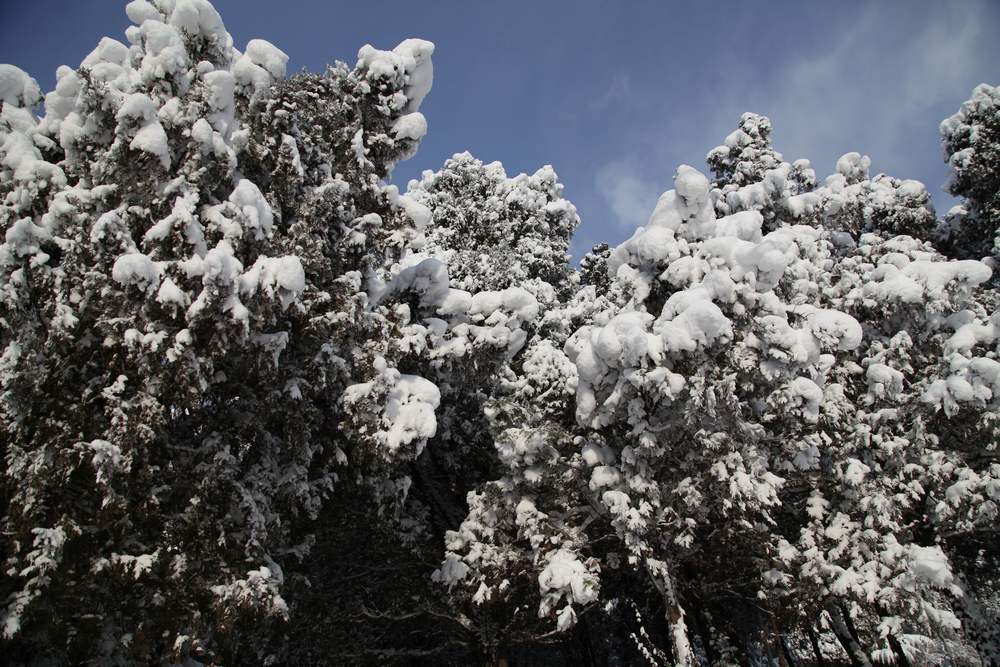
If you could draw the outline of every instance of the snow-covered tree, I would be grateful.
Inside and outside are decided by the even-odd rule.
[[[778,634],[831,630],[854,660],[865,662],[878,650],[893,659],[943,635],[955,640],[959,622],[951,601],[966,597],[943,535],[970,535],[992,521],[994,465],[978,448],[995,448],[993,374],[995,302],[977,287],[989,279],[990,269],[979,262],[950,262],[912,238],[797,224],[795,216],[826,223],[841,211],[835,189],[869,183],[861,156],[847,156],[828,182],[830,192],[788,194],[786,169],[764,172],[761,201],[776,213],[776,230],[762,235],[763,215],[748,209],[717,219],[707,178],[683,165],[648,222],[606,259],[612,286],[606,298],[596,298],[590,285],[586,323],[559,349],[548,345],[525,371],[529,396],[547,395],[552,413],[525,399],[492,416],[505,475],[470,497],[470,516],[447,539],[448,554],[437,576],[482,601],[517,599],[524,571],[532,572],[538,588],[538,613],[566,630],[602,596],[612,600],[623,591],[619,569],[648,581],[663,602],[674,663],[693,664],[697,656],[778,655]],[[979,426],[973,441],[956,436],[953,419],[961,412]],[[571,420],[558,407],[568,387],[575,387]],[[951,526],[959,515],[965,523],[959,534]]]
[[[335,485],[341,464],[413,458],[434,430],[435,386],[388,365],[397,323],[371,308],[364,275],[400,257],[426,224],[425,210],[381,182],[395,162],[411,154],[426,125],[417,108],[430,86],[430,43],[409,39],[388,53],[364,46],[353,69],[339,63],[325,73],[284,80],[287,55],[265,41],[252,39],[239,53],[213,7],[206,0],[135,1],[127,6],[129,46],[106,37],[76,70],[61,68],[40,121],[30,111],[38,86],[8,65],[2,71],[3,244],[0,248],[3,337],[2,402],[5,460],[3,633],[22,659],[144,663],[195,659],[263,660],[240,632],[258,633],[290,612],[282,594],[283,572],[310,549],[309,524]],[[375,433],[363,425],[382,422]]]
[[[591,250],[580,261],[580,279],[581,285],[594,285],[598,294],[605,294],[610,286],[610,278],[607,269],[607,261],[610,256],[611,249],[607,243],[603,242],[593,246]]]
[[[467,153],[453,155],[438,172],[426,172],[420,181],[411,183],[408,194],[431,210],[435,225],[428,231],[425,251],[438,257],[448,265],[451,278],[456,287],[474,292],[489,289],[501,289],[533,281],[544,281],[561,294],[566,294],[571,287],[568,248],[571,237],[579,222],[575,207],[562,197],[563,187],[552,168],[547,165],[531,175],[522,174],[509,179],[500,163],[484,164]]]
[[[764,231],[770,231],[775,224],[776,211],[773,190],[779,183],[767,173],[776,170],[781,174],[780,186],[786,196],[812,191],[816,184],[816,178],[808,160],[797,160],[792,164],[784,162],[782,155],[773,149],[771,141],[772,124],[768,117],[748,112],[743,114],[736,130],[726,137],[725,142],[708,153],[705,160],[715,174],[712,195],[716,213],[723,215],[748,210],[757,210],[764,216]]]
[[[811,223],[850,233],[856,238],[863,232],[876,232],[890,236],[905,234],[924,240],[936,240],[938,223],[927,190],[921,182],[910,179],[902,180],[882,174],[869,177],[870,158],[857,153],[848,153],[838,160],[835,173],[819,184],[808,160],[797,160],[793,163],[784,162],[781,155],[771,148],[771,122],[765,117],[749,113],[743,115],[738,128],[727,137],[724,144],[712,150],[705,159],[716,174],[712,194],[716,214],[723,216],[742,211],[759,211],[765,220],[762,228],[765,233],[779,227],[781,219],[802,218],[804,212],[813,215]]]
[[[1000,88],[986,84],[981,84],[973,90],[971,98],[963,103],[959,111],[941,123],[940,130],[942,137],[945,160],[951,169],[951,176],[946,186],[947,192],[964,200],[949,212],[944,227],[944,246],[955,256],[975,259],[1000,256]]]
[[[743,114],[736,130],[726,137],[725,142],[708,153],[706,161],[715,174],[713,187],[722,188],[733,186],[737,188],[762,181],[766,171],[776,168],[783,162],[781,154],[774,151],[771,142],[771,133],[773,129],[770,118],[749,112]]]
[[[870,159],[853,151],[838,159],[835,174],[827,177],[822,185],[805,194],[786,198],[783,203],[788,216],[833,230],[849,233],[856,241],[863,233],[877,233],[887,237],[906,235],[922,240],[936,241],[937,218],[929,195],[923,183],[910,179],[899,179],[882,174],[869,178]]]
[[[707,159],[716,180],[682,164],[645,226],[616,247],[598,244],[574,271],[566,251],[579,219],[552,167],[512,177],[464,152],[401,191],[386,182],[396,164],[414,154],[428,127],[418,107],[432,85],[432,43],[409,38],[389,52],[363,46],[355,63],[286,78],[287,55],[260,39],[238,50],[208,0],[133,0],[126,44],[105,37],[76,69],[60,68],[40,119],[32,110],[43,97],[36,83],[18,68],[0,64],[0,376],[3,646],[9,661],[33,664],[294,664],[407,660],[572,662],[577,650],[597,660],[684,665],[846,660],[856,665],[1000,661],[996,531],[1000,498],[1000,312],[987,255],[994,253],[996,94],[985,85],[941,128],[966,214],[943,241],[952,261],[934,249],[936,218],[923,184],[869,173],[870,159],[850,152],[821,183],[806,160],[788,163],[771,147],[771,121],[751,113]]]

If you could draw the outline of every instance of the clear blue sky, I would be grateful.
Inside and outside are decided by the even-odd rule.
[[[774,143],[787,159],[809,158],[821,178],[831,172],[837,156],[854,149],[872,156],[872,170],[925,181],[942,214],[952,202],[939,189],[946,176],[937,131],[940,120],[954,112],[978,82],[1000,83],[1000,2],[989,0],[840,2],[776,1],[697,3],[582,0],[559,2],[435,2],[214,0],[238,48],[254,37],[266,38],[290,55],[290,71],[319,69],[337,59],[353,64],[359,47],[366,43],[388,49],[407,37],[423,37],[436,43],[434,88],[422,106],[431,128],[417,156],[398,167],[393,180],[402,185],[425,169],[436,169],[452,154],[466,149],[485,161],[501,160],[510,175],[552,163],[584,220],[572,249],[578,258],[594,241],[618,242],[643,223],[680,162],[705,170],[704,155],[730,132],[744,110],[770,115],[774,125]],[[0,60],[24,68],[49,91],[58,64],[77,65],[105,34],[124,41],[124,2],[101,0],[0,0]]]

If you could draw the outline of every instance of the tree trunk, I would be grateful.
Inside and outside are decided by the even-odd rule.
[[[701,605],[696,602],[690,605],[692,610],[692,617],[696,629],[702,640],[702,645],[709,665],[715,664],[718,658],[715,648],[713,644],[712,628]]]
[[[895,635],[889,634],[887,638],[890,646],[896,658],[896,663],[897,667],[912,667],[910,662],[905,653],[901,644]]]
[[[784,658],[784,660],[789,667],[797,667],[797,663],[789,647],[785,635],[779,635],[779,639],[781,651]]]
[[[960,618],[965,636],[978,653],[983,665],[1000,665],[1000,616],[985,609],[978,599],[971,591],[969,586],[963,582],[964,593],[959,596],[952,597],[953,608],[957,611]]]
[[[840,602],[838,605],[842,615],[845,624],[854,641],[860,644],[860,636],[854,624],[852,616],[844,603]]]
[[[494,643],[489,646],[488,650],[486,663],[487,667],[508,667],[508,663],[506,646],[501,645],[498,643]]]
[[[816,660],[816,667],[826,667],[826,663],[819,642],[818,638],[811,624],[806,626],[806,631],[814,652]]]
[[[664,601],[666,607],[665,616],[671,639],[673,659],[675,667],[694,667],[697,663],[688,635],[684,611],[678,600],[671,575],[665,563],[658,562],[652,563],[647,563],[647,570]]]
[[[412,477],[416,483],[418,489],[423,492],[424,498],[431,509],[431,521],[439,531],[442,538],[447,531],[456,529],[464,518],[464,508],[459,506],[439,484],[437,477],[437,466],[429,450],[425,450],[411,465]]]
[[[846,651],[853,667],[872,667],[869,657],[855,635],[851,631],[841,607],[835,604],[827,605],[827,611],[831,619],[831,628],[835,635]]]

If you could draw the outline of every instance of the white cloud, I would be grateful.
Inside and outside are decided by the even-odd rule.
[[[615,217],[620,228],[630,230],[646,223],[660,193],[656,180],[646,177],[635,160],[623,159],[606,164],[598,170],[595,180],[596,189]]]
[[[997,84],[995,30],[989,4],[981,0],[957,2],[871,2],[861,5],[832,5],[841,21],[829,21],[846,27],[824,39],[793,39],[772,53],[770,61],[739,61],[739,49],[718,52],[717,59],[702,63],[711,74],[702,86],[679,88],[668,76],[657,86],[623,86],[629,72],[615,74],[604,98],[616,97],[628,90],[631,112],[622,119],[620,150],[596,172],[597,191],[619,225],[601,234],[610,240],[646,221],[658,196],[678,164],[689,163],[708,174],[703,156],[734,129],[743,111],[752,111],[770,116],[774,127],[773,142],[787,160],[810,159],[820,179],[833,171],[838,156],[854,150],[872,157],[872,171],[925,181],[941,210],[947,209],[951,201],[939,188],[947,173],[940,154],[938,122],[958,109],[981,79]],[[640,122],[629,124],[635,110],[661,109]]]
[[[854,149],[872,156],[875,170],[897,171],[901,177],[929,152],[936,156],[937,117],[925,128],[927,116],[943,106],[956,108],[969,94],[976,70],[982,70],[983,41],[989,38],[977,19],[983,6],[980,2],[957,4],[943,3],[922,7],[919,18],[899,16],[899,6],[891,3],[869,3],[829,52],[804,59],[791,54],[788,63],[778,71],[770,90],[745,91],[743,106],[753,105],[757,111],[768,114],[774,123],[776,147],[784,150],[786,159],[811,158],[820,174],[829,173],[838,155]]]

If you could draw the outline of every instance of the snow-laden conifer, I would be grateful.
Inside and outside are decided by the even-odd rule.
[[[354,68],[339,63],[324,73],[285,79],[288,56],[264,40],[252,40],[239,52],[214,8],[204,0],[129,3],[127,44],[106,37],[77,69],[62,67],[39,120],[31,111],[39,92],[28,76],[5,65],[2,74],[3,191],[0,291],[3,311],[2,411],[6,459],[4,533],[5,566],[3,632],[22,658],[137,662],[194,659],[261,660],[253,644],[235,639],[248,628],[255,634],[288,615],[283,573],[310,549],[310,524],[346,466],[377,456],[413,458],[435,429],[436,388],[386,366],[398,323],[371,308],[367,274],[401,257],[427,224],[420,208],[381,182],[396,161],[411,155],[426,125],[417,108],[431,86],[431,43],[409,39],[390,52],[363,47]],[[352,440],[345,421],[375,420],[386,436]],[[381,382],[379,391],[360,392],[363,382]]]
[[[974,89],[971,96],[955,114],[942,121],[940,128],[945,159],[951,170],[951,175],[945,187],[950,194],[962,198],[962,202],[948,212],[943,230],[945,246],[956,256],[975,259],[1000,256],[1000,145],[1000,88],[983,83]]]

